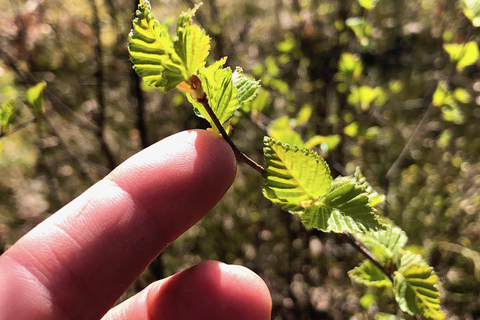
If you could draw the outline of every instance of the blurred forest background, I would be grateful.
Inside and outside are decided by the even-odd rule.
[[[480,17],[480,5],[476,1],[430,0],[339,0],[335,1],[317,0],[205,0],[194,19],[212,38],[211,62],[228,55],[227,65],[244,67],[244,72],[262,80],[262,92],[235,125],[234,140],[242,151],[262,164],[262,139],[272,120],[295,118],[301,108],[312,112],[309,122],[294,127],[304,140],[318,134],[324,137],[316,150],[324,156],[335,175],[352,174],[357,165],[377,191],[386,194],[386,202],[378,212],[392,220],[407,233],[409,249],[422,254],[435,269],[441,282],[442,305],[448,319],[478,319],[480,315],[480,159],[480,65],[476,59],[463,68],[454,62],[444,44],[480,43],[479,22],[465,17],[464,4],[469,2]],[[0,134],[0,248],[3,252],[30,229],[87,189],[125,159],[158,140],[184,129],[205,128],[206,122],[196,117],[184,96],[176,90],[165,93],[144,86],[133,70],[126,49],[136,0],[0,1],[0,103],[13,98],[18,106],[16,122]],[[150,283],[209,258],[244,265],[260,275],[268,283],[273,299],[272,319],[371,319],[379,311],[410,319],[399,311],[392,295],[351,282],[347,273],[364,258],[340,237],[304,229],[297,217],[281,211],[262,196],[262,176],[240,162],[235,184],[212,212],[168,248],[121,298],[127,299]],[[194,6],[194,1],[151,0],[156,19],[172,24],[180,12]],[[40,81],[46,81],[44,116],[38,119],[26,105],[24,91]]]

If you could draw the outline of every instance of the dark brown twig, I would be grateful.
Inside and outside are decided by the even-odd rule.
[[[212,120],[215,125],[222,136],[227,142],[231,147],[235,155],[236,159],[245,163],[263,175],[268,172],[262,166],[251,159],[239,150],[238,148],[230,138],[223,127],[220,123],[217,117],[211,108],[208,101],[206,94],[201,98],[197,98],[198,102],[202,103],[202,104]]]

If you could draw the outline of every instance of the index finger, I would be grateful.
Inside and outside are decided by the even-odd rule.
[[[19,241],[0,257],[0,310],[9,312],[12,319],[32,318],[39,319],[46,318],[51,319],[100,318],[159,253],[177,237],[204,216],[222,197],[233,181],[236,167],[234,155],[226,142],[215,134],[205,131],[189,131],[180,133],[165,139],[127,160],[104,179],[93,186],[82,195],[38,226]]]

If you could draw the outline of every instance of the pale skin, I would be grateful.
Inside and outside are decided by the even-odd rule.
[[[113,304],[161,251],[205,215],[222,197],[234,180],[236,169],[235,157],[229,145],[220,137],[211,132],[194,130],[180,133],[167,138],[131,157],[106,177],[31,231],[0,256],[0,319],[160,319],[169,320],[198,319],[263,320],[270,319],[271,299],[267,286],[258,276],[244,267],[224,264],[216,261],[207,261],[150,285],[140,293],[112,309]]]

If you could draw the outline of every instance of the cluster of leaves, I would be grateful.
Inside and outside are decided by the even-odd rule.
[[[267,131],[272,136],[264,138],[265,180],[264,196],[284,210],[299,215],[306,228],[314,228],[324,232],[354,234],[370,248],[383,268],[377,267],[367,260],[351,272],[351,278],[367,285],[380,286],[392,286],[398,304],[405,312],[422,315],[437,319],[443,318],[438,299],[438,281],[432,269],[419,257],[404,249],[406,237],[401,230],[382,222],[373,206],[382,202],[382,197],[373,190],[359,171],[353,176],[332,178],[329,167],[323,158],[309,148],[327,142],[329,137],[316,136],[306,142],[292,129],[310,119],[311,110],[307,105],[295,119],[280,118],[271,123]],[[166,26],[161,25],[152,14],[148,0],[140,0],[130,36],[129,52],[135,69],[148,85],[167,90],[175,88],[185,92],[197,115],[210,122],[214,131],[219,132],[215,119],[228,132],[236,110],[257,96],[260,82],[246,78],[240,67],[233,71],[225,65],[226,57],[205,68],[206,61],[210,47],[209,38],[192,20],[198,6],[180,15],[177,21],[175,37],[170,36]],[[360,77],[362,69],[355,57],[345,55],[341,69],[343,79]],[[378,96],[361,86],[351,99],[357,101],[361,109],[367,108]],[[362,1],[365,7],[373,7],[377,1]],[[207,103],[213,115],[206,110]],[[387,269],[388,264],[395,266]]]
[[[0,137],[4,135],[8,134],[12,127],[18,120],[18,109],[16,101],[14,98],[8,100],[3,102],[0,106]],[[46,82],[41,82],[36,85],[28,89],[25,94],[26,103],[31,109],[35,117],[41,116],[44,112],[43,96],[43,92],[46,86]],[[0,155],[1,153],[1,143],[0,145]]]

